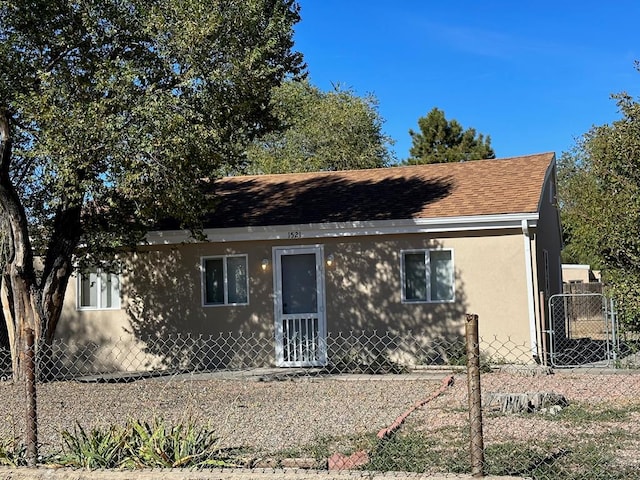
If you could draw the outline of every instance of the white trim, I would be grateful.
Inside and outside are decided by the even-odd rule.
[[[591,268],[589,264],[563,264],[565,263],[561,264],[561,268],[585,270],[590,270]]]
[[[207,229],[202,231],[209,242],[217,242],[310,239],[397,234],[435,233],[506,229],[519,229],[524,221],[528,227],[536,227],[539,213],[519,213],[517,214],[488,215],[457,217],[446,217],[426,219],[412,219],[369,221],[335,222],[316,224],[304,224],[246,227]],[[172,230],[168,231],[152,231],[147,234],[146,243],[150,245],[165,245],[197,242],[187,230]]]
[[[522,219],[522,229],[524,242],[526,278],[527,286],[528,307],[531,350],[532,355],[537,355],[538,351],[537,343],[536,324],[535,306],[532,262],[533,262],[529,227],[526,221]]]

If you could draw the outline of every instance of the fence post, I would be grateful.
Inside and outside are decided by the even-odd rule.
[[[482,425],[482,410],[480,376],[480,359],[478,325],[478,315],[474,314],[467,314],[466,319],[466,327],[465,329],[467,360],[468,400],[469,404],[470,436],[470,457],[473,477],[484,477],[484,447]]]
[[[24,365],[26,392],[26,401],[27,405],[26,412],[26,456],[27,466],[31,467],[35,467],[37,462],[37,426],[36,383],[35,350],[34,330],[30,329],[25,330],[26,342],[26,346],[24,354]]]

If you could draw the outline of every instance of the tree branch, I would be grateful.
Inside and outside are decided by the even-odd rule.
[[[9,180],[9,174],[11,158],[11,140],[9,118],[9,113],[5,107],[0,112],[0,182],[4,182]]]

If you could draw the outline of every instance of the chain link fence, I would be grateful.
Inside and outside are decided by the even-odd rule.
[[[135,347],[122,339],[82,345],[62,342],[37,348],[36,369],[37,405],[30,411],[29,381],[13,381],[7,362],[0,383],[0,463],[19,465],[27,463],[30,438],[37,433],[37,463],[90,468],[182,467],[268,469],[291,468],[323,472],[334,470],[361,470],[366,472],[473,473],[549,479],[635,479],[640,467],[640,376],[636,342],[627,342],[623,362],[567,368],[535,363],[530,346],[513,343],[509,338],[434,339],[365,331],[328,335],[326,367],[274,368],[272,338],[238,334],[157,338]],[[25,409],[38,420],[34,431],[25,420]]]

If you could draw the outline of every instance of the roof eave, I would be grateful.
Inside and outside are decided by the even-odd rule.
[[[536,212],[467,216],[372,221],[334,222],[315,224],[301,224],[228,228],[204,229],[203,232],[208,242],[216,243],[221,242],[275,240],[310,239],[346,237],[429,233],[462,232],[509,229],[521,229],[524,220],[530,228],[535,228],[540,215]],[[150,231],[145,242],[150,245],[167,245],[185,243],[198,243],[187,230]]]

